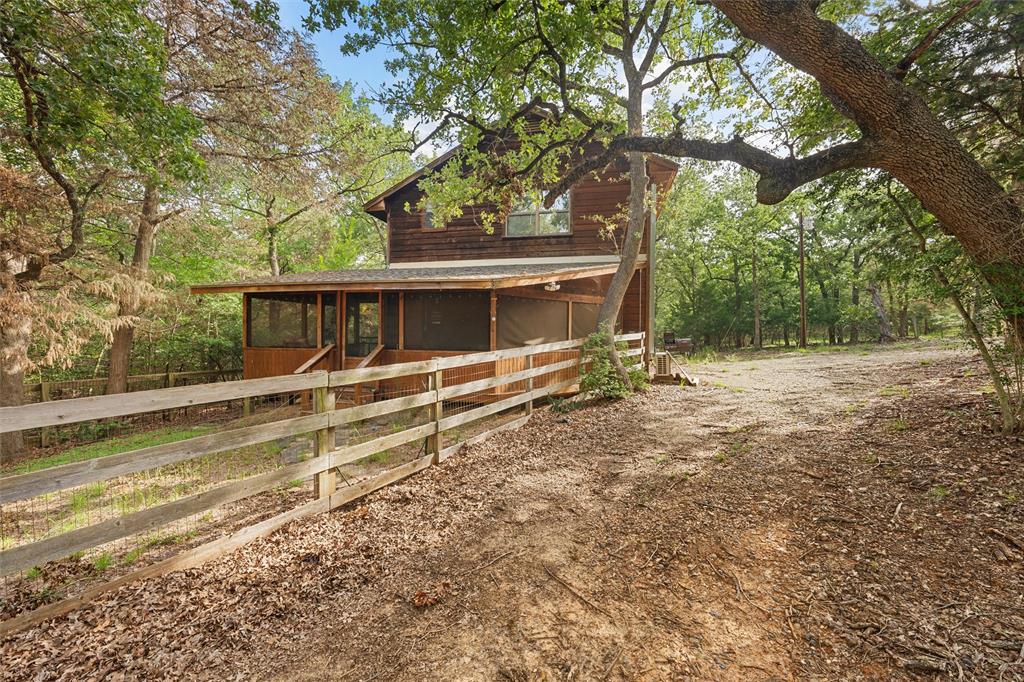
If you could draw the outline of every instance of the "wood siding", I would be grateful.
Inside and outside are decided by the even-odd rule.
[[[525,237],[505,237],[503,222],[494,226],[493,235],[484,231],[481,218],[483,212],[496,210],[492,204],[464,208],[464,214],[441,229],[424,229],[422,215],[415,207],[423,195],[416,183],[409,184],[385,200],[388,219],[388,256],[391,263],[455,260],[530,257],[561,257],[611,255],[616,254],[616,243],[621,240],[623,228],[617,229],[616,240],[604,238],[602,234],[605,226],[601,219],[611,219],[623,210],[628,199],[629,183],[624,163],[607,168],[597,180],[591,176],[572,187],[570,202],[572,234],[563,236]],[[651,174],[659,185],[659,196],[666,195],[674,175],[674,170],[651,163]],[[647,229],[641,251],[647,253]]]

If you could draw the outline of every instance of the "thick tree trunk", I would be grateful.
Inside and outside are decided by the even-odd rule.
[[[278,249],[278,231],[276,225],[268,224],[267,231],[268,242],[267,246],[268,248],[267,255],[270,272],[272,276],[279,276],[281,272]]]
[[[642,243],[646,215],[645,208],[648,186],[646,159],[642,152],[633,151],[627,154],[630,177],[630,187],[626,233],[623,240],[619,264],[598,313],[598,329],[604,331],[609,341],[610,358],[624,384],[632,389],[632,382],[618,355],[614,340],[614,325],[630,282],[635,273]],[[627,28],[623,33],[622,60],[627,86],[626,114],[628,135],[638,136],[643,134],[643,79],[646,74],[639,71],[633,58],[633,35]],[[646,338],[645,343],[653,344],[653,338]]]
[[[891,173],[913,193],[949,234],[953,235],[979,267],[1017,337],[1024,337],[1024,212],[928,108],[924,100],[872,56],[857,40],[834,24],[815,16],[816,2],[809,0],[780,3],[775,0],[710,0],[747,37],[763,45],[800,70],[814,77],[840,113],[856,122],[866,142],[865,158],[855,161],[858,167],[878,167]],[[759,199],[773,204],[783,198],[795,187],[832,170],[814,167],[799,172],[764,174],[758,184]]]
[[[870,282],[867,288],[871,294],[877,320],[879,327],[879,341],[884,343],[894,341],[891,327],[879,287],[876,283]]]
[[[149,180],[145,185],[140,211],[132,261],[130,271],[133,278],[140,280],[145,278],[154,247],[160,200],[160,189],[155,181]],[[126,391],[135,326],[133,322],[119,327],[115,330],[109,355],[107,388],[107,394],[121,393]],[[124,318],[136,315],[140,309],[137,297],[133,296],[119,305],[119,316]]]

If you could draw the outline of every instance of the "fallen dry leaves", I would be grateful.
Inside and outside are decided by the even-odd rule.
[[[923,348],[870,354],[794,354],[707,367],[701,374],[721,383],[694,390],[658,386],[649,394],[561,415],[541,412],[520,431],[505,433],[341,512],[306,519],[204,567],[129,586],[67,616],[15,636],[2,644],[4,679],[85,679],[124,675],[125,679],[545,679],[911,679],[934,676],[1013,680],[1024,676],[1024,553],[1015,542],[1024,539],[1024,442],[995,435],[976,361],[964,353]]]

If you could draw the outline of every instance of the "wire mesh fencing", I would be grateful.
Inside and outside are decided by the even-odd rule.
[[[325,511],[446,458],[461,444],[530,413],[534,401],[572,391],[581,374],[580,342],[572,341],[482,354],[448,357],[388,366],[151,390],[126,401],[119,395],[97,401],[66,401],[57,415],[48,404],[0,409],[0,432],[23,428],[91,428],[100,432],[104,423],[122,421],[124,432],[107,431],[95,441],[0,465],[0,621],[78,593],[201,545],[205,547],[260,524],[305,509]],[[159,428],[147,428],[153,418],[166,419]]]

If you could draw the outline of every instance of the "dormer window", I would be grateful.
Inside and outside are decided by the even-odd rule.
[[[515,204],[506,219],[506,237],[515,237],[565,236],[571,234],[570,209],[569,192],[556,199],[550,208],[544,208],[542,194],[533,193],[522,198]]]
[[[425,200],[422,216],[422,228],[429,230],[443,230],[447,226],[442,222],[435,219],[435,215],[432,204],[429,200]]]

